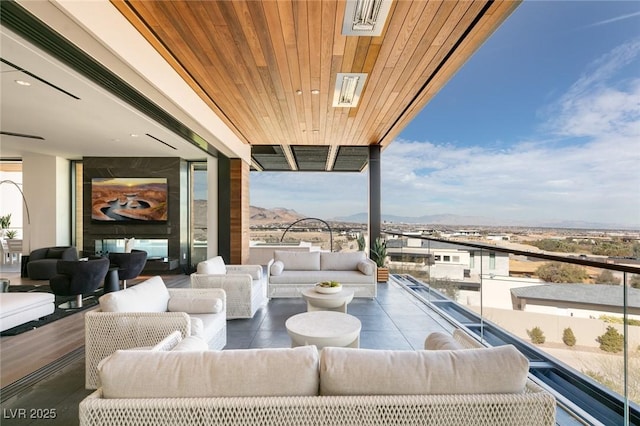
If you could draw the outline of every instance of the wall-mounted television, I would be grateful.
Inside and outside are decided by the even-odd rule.
[[[96,222],[125,223],[161,223],[167,221],[168,184],[166,178],[91,178],[91,199],[92,203],[91,214],[91,219]]]

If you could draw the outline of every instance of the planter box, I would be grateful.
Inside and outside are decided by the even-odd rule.
[[[377,282],[387,282],[389,278],[389,269],[387,268],[382,268],[378,267],[377,270]]]

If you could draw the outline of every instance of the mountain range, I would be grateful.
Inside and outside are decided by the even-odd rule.
[[[507,226],[538,227],[562,229],[591,229],[614,230],[628,230],[637,228],[617,224],[576,221],[542,222],[536,223],[524,222],[515,220],[507,222],[497,219],[478,216],[467,216],[451,214],[424,215],[416,217],[410,216],[386,215],[382,214],[382,219],[385,224],[415,224],[461,226]],[[254,206],[250,206],[250,224],[255,225],[265,225],[274,223],[289,224],[309,216],[290,209],[280,207],[271,209]],[[362,224],[368,223],[368,214],[363,212],[356,214],[322,219],[333,222],[344,222]],[[206,201],[197,200],[195,204],[196,212],[196,221],[201,220],[203,227],[206,222]]]

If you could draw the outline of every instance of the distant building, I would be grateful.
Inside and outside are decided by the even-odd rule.
[[[597,318],[601,315],[623,315],[623,286],[615,285],[579,284],[547,284],[516,288],[511,289],[513,309],[517,310],[565,316],[573,316],[585,318]],[[632,288],[627,288],[627,298],[628,314],[630,318],[640,319],[640,290]]]
[[[492,274],[500,276],[509,276],[509,254],[477,249],[451,243],[428,241],[417,238],[399,238],[387,240],[387,253],[389,257],[389,268],[394,269],[406,269],[427,272],[431,278],[449,279],[461,281],[465,279],[479,280],[480,274]]]

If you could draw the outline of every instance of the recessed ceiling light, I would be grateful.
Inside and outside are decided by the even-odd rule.
[[[132,133],[131,135],[130,133],[130,136],[135,138],[140,136],[138,135],[140,134],[136,134]]]
[[[384,27],[390,8],[392,0],[347,0],[343,24],[342,35],[368,36],[380,36]]]
[[[31,86],[31,83],[27,81],[21,80],[15,80],[15,84],[16,83],[23,86]]]
[[[317,89],[314,89],[310,91],[312,92],[310,93],[314,94],[318,94],[321,92]]]
[[[359,99],[364,86],[365,81],[367,77],[367,73],[338,73],[336,79],[336,84],[334,93],[333,106],[336,107],[354,107],[358,105]]]
[[[302,95],[303,93],[303,91],[299,89],[294,92],[298,95]]]

